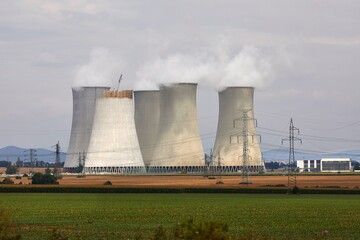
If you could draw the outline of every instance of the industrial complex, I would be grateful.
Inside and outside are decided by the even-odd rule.
[[[82,172],[86,174],[119,174],[170,173],[196,173],[203,172],[211,167],[224,172],[241,172],[245,166],[252,172],[265,171],[258,139],[256,135],[254,113],[253,109],[254,87],[229,87],[219,92],[219,111],[218,126],[214,148],[210,161],[206,161],[201,139],[197,117],[196,97],[197,83],[176,83],[168,85],[160,85],[160,90],[148,91],[125,91],[111,90],[107,87],[90,87],[86,86],[73,89],[73,117],[71,134],[66,161],[64,167],[65,172],[74,173]]]
[[[349,172],[352,170],[351,165],[351,159],[349,158],[323,158],[319,160],[297,160],[296,162],[299,172],[339,172],[337,173],[344,172]]]

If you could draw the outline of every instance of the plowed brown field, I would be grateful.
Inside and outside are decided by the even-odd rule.
[[[241,176],[222,176],[221,180],[225,184],[216,184],[219,178],[211,179],[201,176],[182,175],[174,176],[116,176],[107,175],[103,176],[88,176],[79,178],[75,176],[63,176],[63,178],[58,180],[61,186],[101,186],[106,181],[111,181],[113,186],[134,187],[202,187],[206,188],[210,187],[247,187],[246,185],[238,184],[242,181]],[[297,176],[297,182],[299,187],[306,187],[310,188],[319,187],[337,187],[360,188],[360,175],[344,175],[306,176]],[[273,186],[281,184],[287,185],[288,180],[287,176],[265,176],[251,176],[249,180],[253,183],[247,186],[250,187],[258,187]],[[32,181],[24,177],[21,179],[13,179],[16,185],[20,182],[24,184],[28,184]],[[41,173],[45,171],[45,169],[41,169]],[[0,182],[2,179],[0,176]]]
[[[238,184],[242,181],[241,176],[223,176],[221,180],[225,184],[216,184],[219,179],[210,179],[200,176],[87,176],[83,178],[78,178],[74,176],[65,176],[59,180],[60,185],[67,186],[96,186],[101,185],[106,181],[111,181],[113,186],[136,187],[206,187],[204,188],[213,187],[246,187],[246,185]],[[360,186],[360,175],[356,175],[352,176],[297,176],[297,182],[299,187],[307,187],[311,188],[316,187],[327,187],[332,186],[355,188]],[[282,184],[287,185],[288,180],[287,176],[254,176],[250,178],[252,184],[248,187],[263,187],[267,185],[275,185]]]

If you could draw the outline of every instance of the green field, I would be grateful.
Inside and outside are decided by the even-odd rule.
[[[140,235],[149,236],[159,224],[169,228],[180,222],[192,219],[196,221],[221,221],[228,225],[231,233],[236,237],[246,239],[252,237],[256,239],[360,239],[360,195],[307,195],[213,194],[66,194],[62,193],[52,194],[30,193],[26,194],[12,193],[1,193],[0,198],[0,207],[13,211],[13,224],[24,239],[46,239],[55,227],[62,234],[73,239],[133,239]],[[326,228],[330,234],[325,238],[322,233]]]

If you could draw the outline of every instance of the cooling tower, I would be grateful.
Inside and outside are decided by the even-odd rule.
[[[132,95],[132,91],[106,91],[103,97],[97,100],[96,105],[93,128],[88,149],[88,152],[84,170],[86,174],[112,173],[116,174],[135,173],[145,173],[144,163],[142,158],[137,136],[135,126],[133,106]]]
[[[258,139],[256,136],[253,106],[254,88],[250,87],[229,87],[219,93],[219,113],[217,133],[213,153],[214,158],[213,159],[222,170],[228,172],[237,172],[242,169],[243,163],[244,134],[248,135],[247,140],[248,164],[247,164],[249,171],[260,171],[264,170],[264,166],[261,153]],[[249,130],[244,132],[244,127]]]
[[[146,167],[148,167],[150,164],[154,150],[156,145],[157,135],[159,123],[159,105],[160,91],[134,91],[135,113],[135,124],[140,147],[143,159]]]
[[[151,162],[149,170],[152,172],[198,172],[203,171],[205,163],[203,148],[201,142],[197,119],[196,104],[196,90],[197,84],[191,83],[179,83],[169,86],[160,86],[160,113],[159,126],[157,138],[157,142]]]
[[[110,88],[106,87],[82,87],[78,88],[72,88],[73,100],[73,115],[71,133],[67,155],[64,166],[65,170],[70,172],[77,171],[79,164],[79,155],[87,152],[90,139],[94,116],[96,100],[100,97],[103,96],[103,92]]]

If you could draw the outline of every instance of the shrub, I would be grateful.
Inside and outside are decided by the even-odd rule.
[[[104,182],[103,185],[112,185],[112,182],[108,180],[109,181]]]
[[[2,182],[0,182],[2,184],[14,184],[14,180],[13,182],[10,178],[6,177],[8,178],[4,178]]]
[[[178,239],[217,239],[221,240],[230,239],[230,237],[228,233],[228,227],[226,224],[219,222],[204,222],[194,223],[193,220],[189,220],[188,222],[178,225],[175,229],[174,233],[174,237]]]
[[[11,218],[11,213],[7,211],[0,208],[0,239],[5,240],[17,240],[21,239],[21,235],[17,234],[15,234],[13,229],[11,226],[12,221]]]
[[[221,222],[202,222],[196,223],[192,220],[179,224],[169,231],[166,231],[161,225],[156,228],[154,234],[150,239],[155,240],[161,240],[172,239],[179,240],[183,239],[204,240],[212,239],[221,240],[229,240],[233,238],[229,235],[228,230],[228,226]]]
[[[57,179],[56,177],[50,174],[35,173],[33,177],[32,178],[32,184],[58,184]]]
[[[45,174],[51,174],[52,172],[50,168],[48,166],[45,170]]]
[[[293,194],[300,194],[300,188],[296,186],[294,186],[291,192]]]
[[[14,165],[7,167],[6,170],[6,174],[16,174],[18,170],[18,168]]]
[[[49,240],[69,240],[70,238],[66,236],[65,236],[60,232],[56,229],[54,228],[52,232],[50,238],[49,236]]]
[[[22,175],[24,176],[22,177],[29,177],[27,173],[26,173]]]

